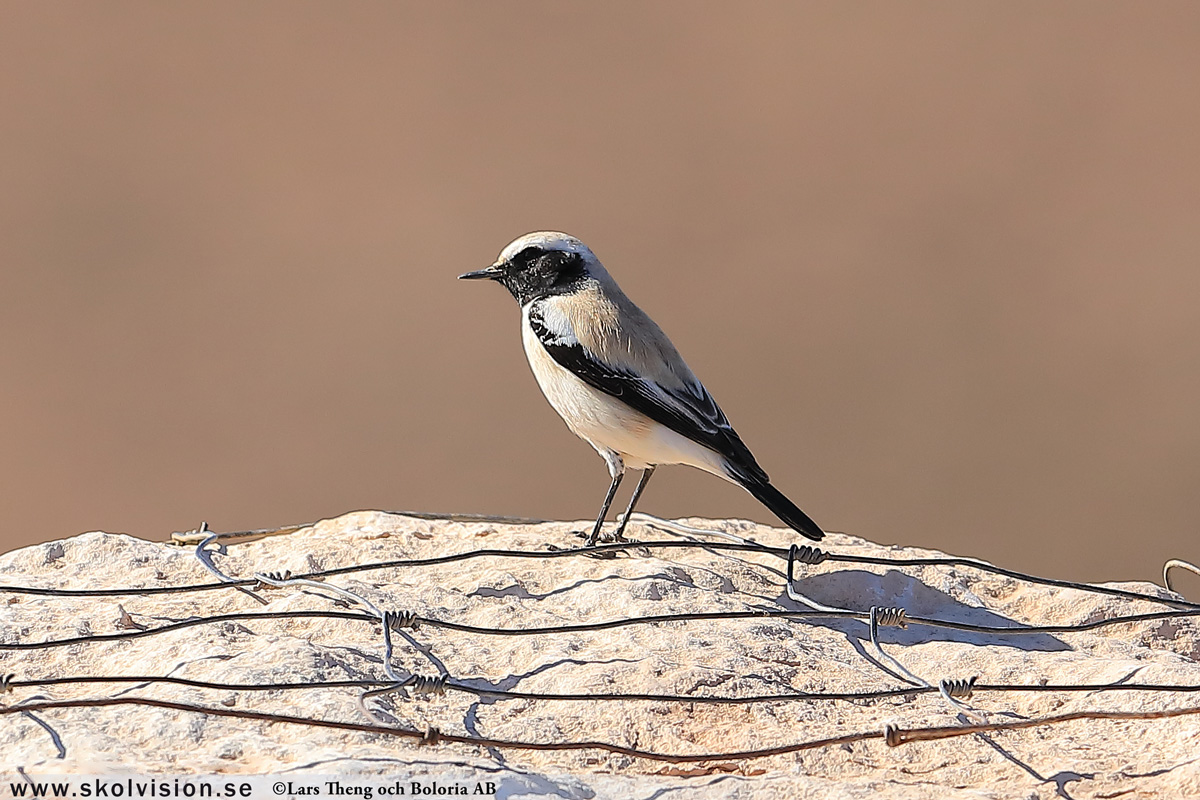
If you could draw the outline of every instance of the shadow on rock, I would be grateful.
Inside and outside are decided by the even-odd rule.
[[[824,605],[867,613],[872,606],[904,608],[909,616],[986,626],[1021,628],[1026,625],[984,608],[967,605],[907,574],[892,569],[882,575],[860,570],[843,570],[796,580],[795,591]],[[999,646],[1031,651],[1054,651],[1071,650],[1070,645],[1050,634],[984,633],[957,630],[910,623],[906,629],[890,627],[880,629],[880,640],[891,643],[909,645],[932,641],[956,642],[984,646]],[[844,632],[849,639],[869,641],[868,625],[857,620],[816,618],[805,621]],[[806,610],[802,603],[793,600],[784,592],[777,598],[780,606],[787,609]]]

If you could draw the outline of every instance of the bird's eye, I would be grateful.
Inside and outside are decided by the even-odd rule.
[[[526,248],[519,252],[513,260],[514,263],[525,265],[532,264],[537,258],[543,254],[542,249],[535,246],[531,246]]]

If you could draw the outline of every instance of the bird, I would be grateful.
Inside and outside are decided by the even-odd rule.
[[[627,297],[593,252],[580,239],[554,230],[525,234],[508,244],[489,267],[457,276],[464,280],[493,280],[507,289],[521,306],[523,347],[533,374],[545,397],[574,434],[588,442],[605,461],[612,480],[586,546],[594,546],[627,468],[641,470],[641,476],[612,540],[621,541],[629,518],[658,465],[687,464],[741,486],[796,532],[817,541],[825,535],[814,521],[774,486],[708,391],[682,359],[674,345],[653,320]]]

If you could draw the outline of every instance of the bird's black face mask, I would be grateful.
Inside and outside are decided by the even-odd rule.
[[[506,262],[493,265],[486,269],[461,275],[459,279],[492,279],[504,285],[520,304],[524,305],[533,300],[557,294],[565,294],[575,290],[586,277],[586,272],[583,259],[579,254],[558,250],[547,251],[537,247],[527,247]]]

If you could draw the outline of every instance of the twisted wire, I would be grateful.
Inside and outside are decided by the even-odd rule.
[[[907,628],[908,620],[906,611],[902,608],[894,607],[882,607],[872,606],[869,613],[869,639],[878,658],[895,668],[895,675],[903,680],[907,680],[916,686],[929,687],[929,683],[910,671],[898,660],[883,650],[878,638],[878,629],[880,625]]]
[[[893,724],[887,724],[884,728],[883,737],[886,743],[890,747],[896,747],[903,744],[902,732],[899,727]]]
[[[32,702],[14,706],[0,707],[0,715],[58,709],[140,705],[214,716],[362,732],[411,739],[426,743],[445,742],[497,748],[551,751],[596,750],[654,761],[684,763],[724,760],[749,760],[877,739],[895,747],[913,741],[931,741],[958,737],[976,733],[1006,731],[1048,726],[1083,720],[1147,720],[1166,719],[1200,714],[1200,706],[1148,712],[1079,711],[1060,715],[1004,722],[940,727],[907,728],[891,725],[884,730],[866,731],[826,738],[751,750],[679,754],[654,751],[597,741],[534,742],[445,733],[430,725],[421,730],[400,727],[268,713],[139,697],[111,697],[107,698]]]
[[[418,744],[425,746],[431,746],[437,744],[441,738],[441,734],[438,728],[427,723],[423,732],[418,740]]]
[[[591,623],[504,628],[484,627],[415,615],[415,621],[430,627],[480,635],[516,636],[594,632],[638,625],[717,620],[768,619],[852,619],[870,622],[870,613],[850,611],[804,611],[755,609],[743,611],[699,612],[636,616]],[[314,618],[327,618],[380,623],[381,616],[366,612],[327,610],[290,610],[263,612],[234,612],[184,620],[152,628],[103,634],[90,634],[37,642],[0,642],[0,651],[51,648],[80,644],[140,638],[168,633],[196,626],[233,621]],[[1124,615],[1070,625],[1016,626],[992,626],[903,615],[905,624],[984,634],[1005,635],[1035,635],[1084,632],[1117,625],[1140,622],[1200,617],[1200,611],[1171,611]]]
[[[795,561],[808,565],[818,565],[829,559],[829,553],[817,547],[809,545],[800,545],[792,544],[788,550],[788,572],[790,580]]]
[[[959,699],[969,699],[973,696],[978,676],[973,676],[968,679],[943,679],[939,681],[938,688],[941,694],[948,700]]]
[[[904,629],[908,627],[909,620],[906,609],[900,607],[872,607],[870,611],[871,621],[873,626],[889,626],[898,627]]]
[[[641,548],[646,550],[699,548],[714,551],[765,553],[788,560],[788,548],[771,547],[752,542],[738,543],[664,540],[605,544],[568,549],[528,551],[524,550],[482,549],[435,557],[394,560],[315,571],[296,576],[305,580],[371,570],[441,565],[478,558],[508,558],[547,559],[611,553]],[[971,568],[1031,583],[1083,591],[1187,609],[1200,609],[1200,604],[1177,598],[1164,597],[1112,587],[1041,577],[997,566],[975,559],[952,557],[920,558],[899,558],[827,553],[826,561],[894,567],[939,566]],[[114,596],[202,591],[254,586],[254,579],[168,587],[135,587],[108,589],[64,589],[7,585],[0,585],[0,592],[54,596]],[[222,538],[263,532],[242,532],[226,535],[209,532],[206,541],[212,543]],[[473,521],[493,519],[486,516],[448,515],[444,518],[461,517]],[[307,526],[288,526],[287,531],[299,530]],[[216,552],[225,551],[222,545]]]
[[[445,673],[434,676],[428,676],[416,674],[410,677],[411,683],[411,688],[415,694],[432,695],[445,695],[449,679],[449,675]]]
[[[394,610],[386,610],[383,615],[383,623],[389,629],[397,632],[403,629],[408,629],[417,630],[423,619],[414,612],[405,610],[398,611]]]
[[[850,692],[794,692],[736,696],[601,692],[561,693],[516,691],[462,683],[445,675],[445,690],[503,699],[566,701],[639,701],[734,705],[794,701],[865,701],[904,697],[914,697],[940,691],[940,687],[905,687]],[[67,676],[21,680],[14,674],[7,675],[8,689],[101,683],[161,683],[205,689],[232,691],[274,691],[346,688],[380,689],[379,694],[395,691],[406,686],[391,680],[374,679],[318,680],[288,683],[239,683],[183,678],[172,676]],[[1083,693],[1130,692],[1200,693],[1200,685],[1135,683],[1081,684],[980,684],[974,678],[950,683],[973,683],[973,693]]]
[[[281,571],[268,571],[256,575],[255,589],[278,588],[292,578],[292,574],[290,570],[285,570]]]

